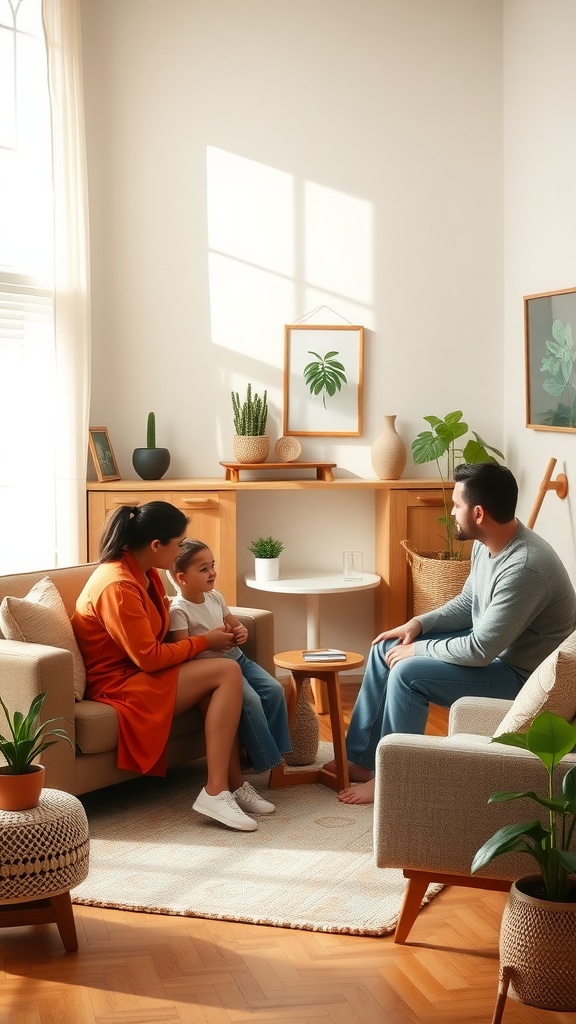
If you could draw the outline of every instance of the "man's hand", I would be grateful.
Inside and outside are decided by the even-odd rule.
[[[399,661],[412,657],[414,654],[414,648],[413,644],[397,644],[388,651],[385,657],[385,660],[388,667],[390,669]]]
[[[418,619],[413,618],[405,624],[395,627],[380,634],[372,641],[373,645],[385,640],[398,638],[401,645],[410,645],[422,633],[422,626]]]

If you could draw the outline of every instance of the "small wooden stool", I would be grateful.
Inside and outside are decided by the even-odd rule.
[[[45,923],[56,923],[66,951],[75,951],[78,947],[77,936],[69,890],[84,880],[88,873],[89,841],[88,823],[83,806],[76,797],[58,790],[44,789],[37,807],[20,811],[0,811],[0,928]]]
[[[274,655],[274,662],[279,667],[289,669],[293,677],[296,689],[296,699],[293,703],[293,708],[297,703],[300,692],[307,679],[318,679],[326,684],[336,767],[334,774],[323,769],[312,769],[300,771],[288,770],[284,764],[271,769],[269,784],[271,789],[313,783],[321,783],[337,791],[349,787],[349,775],[345,744],[345,735],[338,675],[340,671],[361,667],[364,663],[364,656],[353,652],[346,652],[346,659],[338,662],[304,662],[302,650],[294,650]]]

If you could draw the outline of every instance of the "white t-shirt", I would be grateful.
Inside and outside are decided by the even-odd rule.
[[[217,591],[206,592],[203,604],[196,604],[185,599],[181,594],[171,599],[170,606],[170,629],[174,631],[186,629],[189,636],[202,635],[213,629],[223,626],[225,616],[231,613],[222,595]],[[204,657],[225,656],[237,660],[241,653],[240,648],[235,646],[228,652],[205,651],[195,657]]]

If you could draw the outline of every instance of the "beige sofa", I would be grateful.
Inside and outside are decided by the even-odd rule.
[[[46,768],[46,785],[77,795],[118,783],[134,777],[138,774],[119,769],[116,764],[117,733],[118,727],[116,712],[110,707],[95,701],[74,699],[72,656],[68,650],[37,644],[5,639],[0,632],[0,693],[10,711],[27,709],[34,696],[43,691],[48,692],[41,718],[65,718],[74,748],[62,741],[47,749],[41,758]],[[0,577],[0,602],[7,596],[22,598],[46,575],[51,579],[59,592],[69,615],[73,612],[76,599],[95,566],[81,565],[68,568]],[[249,630],[249,640],[242,650],[274,675],[274,633],[273,615],[268,611],[246,608],[233,608],[234,612]],[[205,753],[204,736],[200,713],[195,708],[175,718],[167,749],[168,766],[202,757]],[[5,733],[5,723],[0,722],[0,731]]]

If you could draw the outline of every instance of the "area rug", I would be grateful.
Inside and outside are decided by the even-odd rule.
[[[205,781],[203,765],[197,763],[172,770],[166,779],[143,778],[83,797],[90,827],[90,869],[87,879],[72,892],[73,903],[161,914],[192,916],[310,930],[361,935],[382,936],[394,931],[406,883],[401,871],[377,869],[373,863],[372,806],[342,805],[332,790],[317,784],[267,791],[268,774],[248,776],[253,785],[274,800],[276,813],[260,818],[256,833],[234,832],[191,811],[191,804]],[[322,742],[319,751],[319,763],[330,759],[332,746]],[[424,902],[441,890],[431,886]]]

